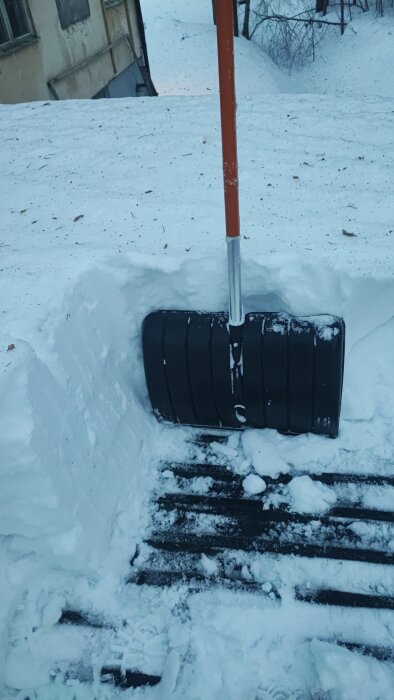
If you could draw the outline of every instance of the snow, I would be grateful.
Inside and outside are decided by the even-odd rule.
[[[389,686],[390,681],[382,670],[381,664],[352,654],[349,650],[319,641],[314,639],[311,643],[311,654],[316,670],[317,679],[319,683],[319,688],[333,698],[343,696],[343,688],[346,687],[346,700],[358,700],[362,697],[377,700],[381,697],[389,698],[393,688]]]
[[[274,441],[270,441],[270,431],[262,433],[262,431],[245,430],[242,436],[242,445],[246,455],[250,458],[254,469],[259,475],[267,475],[275,478],[281,474],[289,472],[289,466],[285,460],[280,454],[275,442],[275,432],[272,436]]]
[[[225,458],[228,460],[233,460],[237,458],[237,453],[236,449],[224,444],[217,442],[213,442],[210,447],[213,452],[220,457]]]
[[[336,502],[337,498],[334,490],[324,484],[318,482],[314,482],[309,476],[305,475],[304,476],[296,477],[291,480],[288,486],[291,507],[295,512],[310,513],[322,513],[332,507]]]
[[[153,80],[159,95],[205,95],[218,92],[216,41],[216,31],[212,21],[212,4],[210,0],[184,2],[184,0],[142,0],[141,4],[145,24],[150,63],[153,67]],[[258,92],[272,94],[284,91],[288,85],[288,80],[273,62],[252,43],[240,38],[235,40],[236,70],[242,78],[237,85],[237,94],[254,94],[258,84]]]
[[[217,575],[218,571],[218,567],[217,562],[213,559],[204,554],[201,557],[201,562],[203,569],[208,575],[209,576],[213,576]]]
[[[249,474],[243,481],[242,483],[245,493],[253,495],[259,494],[266,490],[266,484],[264,480],[260,477],[254,474]]]
[[[159,425],[150,413],[142,367],[140,328],[145,314],[158,307],[223,310],[227,303],[223,205],[215,46],[210,2],[142,1],[153,79],[162,97],[90,102],[78,101],[1,106],[0,288],[2,329],[0,367],[0,693],[3,700],[87,700],[117,697],[116,691],[97,683],[97,670],[108,657],[164,677],[160,687],[134,693],[148,698],[244,698],[289,696],[390,700],[394,683],[393,668],[333,644],[338,637],[393,646],[394,629],[390,611],[335,610],[293,602],[292,590],[300,579],[319,586],[333,580],[341,589],[392,594],[394,579],[389,567],[326,561],[317,569],[312,560],[233,554],[245,576],[261,582],[264,597],[213,589],[185,598],[183,590],[146,590],[124,585],[130,559],[146,536],[151,518],[150,499],[163,464],[207,457],[191,447],[189,429]],[[300,314],[334,313],[346,317],[347,349],[341,432],[336,442],[309,435],[292,438],[269,431],[246,431],[214,445],[210,454],[220,463],[229,463],[262,493],[263,478],[298,470],[282,497],[295,509],[314,514],[334,505],[335,493],[307,477],[312,470],[392,474],[394,402],[392,362],[394,327],[393,72],[388,71],[393,25],[391,16],[376,21],[371,15],[359,18],[342,38],[329,34],[317,64],[288,79],[256,47],[241,38],[236,41],[243,273],[246,311],[271,309]],[[106,628],[97,635],[53,626],[66,605],[106,617],[123,635]],[[84,660],[94,685],[81,686],[74,676],[66,686],[50,680],[53,667],[70,668]],[[371,489],[364,497],[364,506],[393,510],[392,489]],[[214,577],[217,560],[203,554],[201,568]],[[193,489],[210,488],[208,478],[190,485]],[[282,604],[276,603],[273,589],[281,591]],[[322,628],[328,641],[318,641]]]
[[[394,33],[394,29],[392,12],[387,6],[384,18],[375,18],[372,13],[360,13],[349,26],[342,37],[336,28],[329,31],[323,43],[318,49],[317,60],[306,68],[300,76],[299,91],[336,95],[340,99],[346,99],[350,96],[360,99],[363,95],[368,99],[374,96],[391,100],[394,93],[394,77],[390,65]]]

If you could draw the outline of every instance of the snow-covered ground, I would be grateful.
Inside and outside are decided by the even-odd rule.
[[[155,86],[160,95],[205,95],[218,91],[216,40],[216,30],[212,20],[212,3],[208,0],[186,3],[181,0],[143,0],[142,6],[146,29],[150,63],[153,67],[153,74]],[[287,90],[289,80],[255,44],[241,39],[236,41],[236,62],[239,79],[237,86],[237,94],[274,93]]]
[[[274,581],[283,594],[281,608],[259,598],[223,591],[197,594],[190,599],[187,620],[179,612],[182,594],[121,585],[138,542],[142,541],[151,517],[149,498],[157,483],[159,461],[190,456],[189,430],[159,426],[150,412],[142,369],[140,329],[143,316],[155,307],[226,309],[226,276],[215,46],[210,0],[166,3],[143,0],[153,80],[163,97],[91,102],[39,103],[1,107],[0,292],[1,303],[0,400],[0,693],[3,700],[54,700],[116,697],[111,689],[61,682],[67,669],[89,658],[95,670],[117,650],[130,665],[164,676],[159,688],[135,692],[136,697],[196,699],[276,697],[390,700],[394,683],[392,667],[316,639],[320,629],[328,636],[350,629],[356,639],[393,646],[394,613],[321,609],[309,611],[285,596],[296,576],[311,577],[311,564],[268,558],[268,564],[254,563],[257,580]],[[237,42],[238,119],[245,309],[276,309],[305,314],[321,312],[343,315],[347,325],[347,353],[341,433],[336,442],[310,436],[289,439],[271,432],[247,433],[237,449],[252,474],[266,474],[261,464],[270,462],[272,474],[297,469],[391,473],[394,451],[394,378],[392,356],[394,337],[394,200],[392,195],[394,103],[381,67],[389,65],[387,38],[394,29],[394,21],[364,18],[336,44],[335,61],[322,60],[290,83],[256,47],[239,38]],[[126,624],[121,639],[103,633],[99,641],[53,627],[65,606],[95,611]],[[393,594],[393,575],[384,566],[370,575],[368,565],[325,563],[318,575]],[[302,477],[289,488],[289,503],[299,509],[324,511],[335,497]],[[373,506],[393,510],[392,492],[372,494]],[[345,59],[369,67],[345,78],[341,73]],[[316,86],[296,95],[309,70]]]
[[[248,42],[241,37],[235,40],[235,54],[238,79],[237,94],[276,94],[280,92],[312,93],[334,95],[345,98],[394,98],[394,76],[391,66],[392,48],[394,39],[393,10],[387,7],[384,18],[376,18],[373,12],[364,13],[352,8],[352,19],[342,37],[337,27],[328,27],[322,43],[317,46],[315,62],[309,61],[302,71],[294,71],[291,76],[279,70],[269,57],[257,48],[255,40]],[[185,2],[181,0],[142,0],[150,60],[155,85],[160,95],[203,95],[218,90],[215,28],[212,24],[212,3],[207,0],[200,2]],[[338,9],[333,7],[327,17],[328,21],[339,21]],[[254,27],[253,9],[257,1],[252,6],[250,26]],[[242,14],[240,10],[240,30],[242,27]],[[254,39],[259,41],[259,29]],[[350,20],[346,11],[345,20]]]
[[[299,91],[333,94],[344,100],[350,96],[360,99],[364,97],[371,99],[371,97],[393,99],[394,93],[394,75],[391,67],[394,36],[393,10],[387,7],[386,17],[376,19],[372,13],[362,13],[351,22],[342,37],[337,29],[330,29],[317,53],[317,60],[309,65],[299,76]]]

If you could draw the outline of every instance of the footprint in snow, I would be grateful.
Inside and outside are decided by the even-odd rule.
[[[282,686],[278,686],[273,684],[271,684],[264,688],[259,689],[255,697],[255,700],[301,700],[301,697],[297,691],[296,692],[286,689]]]

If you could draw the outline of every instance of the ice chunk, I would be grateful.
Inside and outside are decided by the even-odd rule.
[[[218,442],[213,442],[210,446],[211,450],[216,454],[220,456],[224,456],[230,460],[236,459],[237,455],[237,451],[234,449]]]
[[[313,481],[308,475],[293,478],[289,484],[288,489],[291,501],[291,506],[293,510],[305,513],[317,513],[326,511],[335,504],[337,497],[334,490],[327,486],[318,482]]]
[[[242,484],[245,492],[249,494],[258,494],[264,492],[266,488],[266,484],[264,480],[259,476],[251,473],[243,480]]]
[[[206,573],[210,576],[214,576],[218,574],[218,566],[217,562],[213,559],[204,554],[202,554],[201,559],[201,563]]]

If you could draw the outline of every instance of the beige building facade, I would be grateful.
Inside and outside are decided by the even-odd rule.
[[[156,94],[151,79],[141,9],[139,0],[0,0],[0,102],[13,103],[38,100],[149,95]]]

